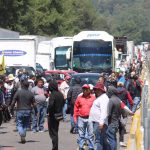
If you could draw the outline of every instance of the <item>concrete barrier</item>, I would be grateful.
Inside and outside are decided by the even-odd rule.
[[[141,141],[142,137],[142,133],[140,128],[141,124],[141,117],[140,112],[141,110],[139,109],[135,114],[133,117],[133,120],[131,126],[130,133],[127,146],[127,150],[143,150],[142,147],[141,143],[142,139]]]

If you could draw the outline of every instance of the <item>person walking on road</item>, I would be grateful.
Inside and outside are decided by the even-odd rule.
[[[49,82],[49,90],[51,93],[49,99],[49,103],[47,111],[48,115],[48,128],[50,137],[52,140],[52,150],[58,150],[58,135],[59,125],[59,121],[63,119],[63,112],[64,98],[62,93],[58,91],[58,85],[56,81],[53,80]]]
[[[96,149],[94,150],[109,150],[109,149],[106,137],[106,133],[108,122],[108,109],[109,99],[105,92],[104,85],[100,83],[97,83],[94,88],[94,92],[95,92],[96,99],[93,104],[90,111],[89,120],[93,122],[93,128],[95,136]]]
[[[27,81],[23,81],[21,84],[21,89],[15,93],[11,106],[11,109],[12,111],[15,105],[16,102],[17,104],[17,128],[21,138],[21,141],[23,144],[27,141],[25,140],[27,127],[29,126],[30,122],[30,118],[32,106],[34,107],[35,114],[37,117],[37,110],[36,103],[34,97],[35,96],[31,93],[32,92],[28,90],[29,84]]]
[[[90,110],[95,99],[96,99],[94,95],[92,94],[91,93],[90,86],[87,84],[86,84],[82,86],[83,93],[78,96],[75,102],[74,111],[74,120],[75,124],[78,124],[78,129],[79,135],[78,142],[79,146],[79,150],[84,150],[83,148],[86,141],[88,142],[88,146],[89,150],[94,150],[94,141],[93,126],[92,122],[89,121],[89,116]]]
[[[35,100],[37,104],[38,115],[37,117],[34,113],[33,115],[33,119],[32,130],[34,133],[39,131],[40,132],[44,132],[44,119],[46,115],[46,105],[47,107],[46,101],[47,91],[44,89],[43,84],[44,86],[44,81],[42,79],[38,79],[37,81],[37,85],[31,89],[31,92],[34,94]]]
[[[62,93],[64,97],[65,103],[64,101],[63,114],[63,120],[66,121],[66,117],[67,117],[66,113],[68,105],[67,95],[69,90],[69,84],[71,77],[70,76],[66,76],[65,79],[66,80],[62,82],[60,86],[60,90]]]

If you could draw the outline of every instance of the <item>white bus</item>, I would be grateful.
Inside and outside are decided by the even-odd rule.
[[[72,57],[72,63],[71,65],[73,70],[77,71],[78,72],[107,72],[107,73],[111,72],[112,69],[115,69],[115,55],[114,38],[113,36],[104,31],[83,31],[73,37]]]

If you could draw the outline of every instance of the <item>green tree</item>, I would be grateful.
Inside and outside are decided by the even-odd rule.
[[[1,27],[13,30],[17,30],[15,31],[22,29],[23,31],[23,26],[21,25],[23,22],[23,18],[26,14],[26,13],[28,10],[28,8],[30,4],[29,0],[0,0],[0,25]]]

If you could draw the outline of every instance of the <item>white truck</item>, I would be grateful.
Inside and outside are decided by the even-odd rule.
[[[134,58],[135,58],[135,51],[134,53],[135,49],[134,41],[127,41],[127,55],[128,53],[127,61],[131,63],[132,63]]]
[[[42,65],[44,69],[51,70],[58,69],[65,70],[70,68],[70,66],[69,62],[66,57],[68,50],[68,49],[72,47],[72,37],[55,37],[48,41],[43,41],[38,44],[38,47],[36,55],[36,62]]]
[[[36,63],[39,63],[44,69],[51,70],[52,67],[51,64],[52,66],[51,61],[51,50],[50,52],[51,44],[50,46],[51,42],[49,41],[43,41],[39,43],[38,46],[37,52],[36,55]]]
[[[50,41],[51,45],[50,43],[51,59],[51,67],[52,71],[54,69],[67,70],[71,68],[71,64],[69,63],[71,63],[67,58],[67,54],[70,49],[71,51],[71,49],[73,42],[73,38],[71,37],[58,37],[54,38]]]
[[[35,44],[35,40],[33,39],[0,39],[0,55],[4,54],[5,58],[5,65],[8,66],[26,66],[33,67],[35,70],[36,66],[36,63],[35,58],[36,60],[35,54],[36,48]]]

